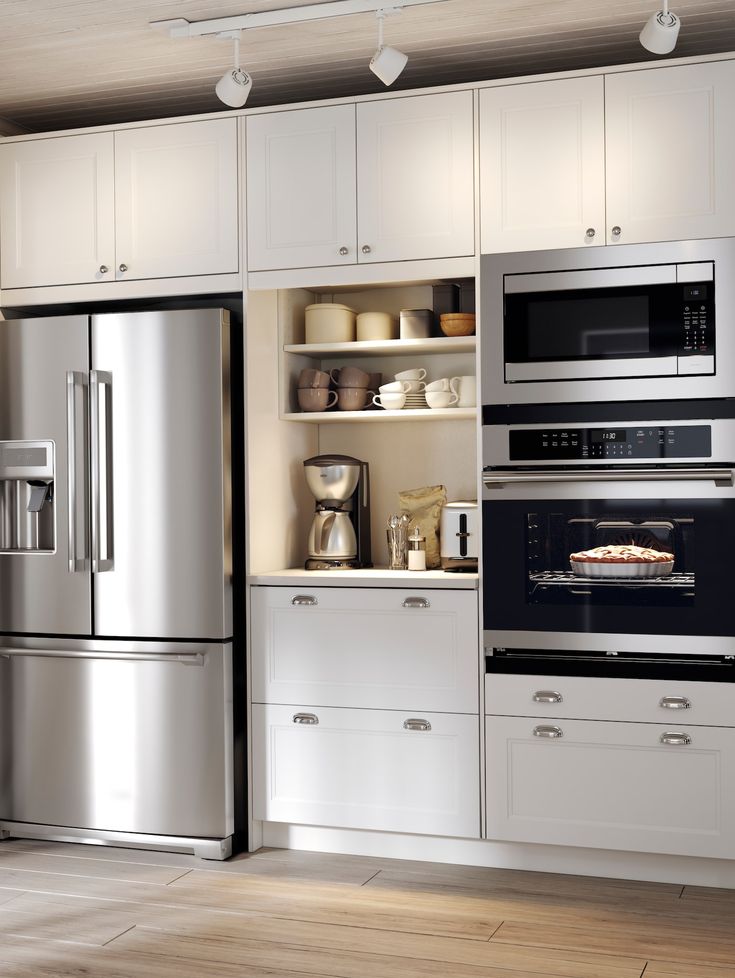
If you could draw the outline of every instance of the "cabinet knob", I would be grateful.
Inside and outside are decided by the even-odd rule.
[[[365,254],[370,254],[371,252],[371,247],[368,245],[363,245],[361,249],[362,253]]]
[[[430,608],[430,603],[428,599],[421,597],[406,597],[402,603],[402,607],[407,608]]]
[[[612,235],[616,237],[620,236],[621,232],[621,227],[616,225],[612,227]]]
[[[595,233],[595,228],[591,227],[587,229],[585,233],[587,238],[591,239],[594,238],[596,231]]]
[[[403,728],[407,730],[418,731],[431,731],[431,726],[430,722],[424,719],[412,718],[404,720]]]
[[[533,728],[533,736],[541,738],[554,739],[560,738],[563,736],[563,732],[560,727],[553,725],[539,725]]]
[[[550,690],[539,690],[534,693],[532,697],[533,702],[540,703],[561,703],[563,699],[562,695],[558,692]]]
[[[297,606],[316,606],[318,602],[317,598],[311,595],[296,595],[292,600],[292,605]]]
[[[293,716],[293,723],[305,725],[318,725],[319,721],[317,715],[310,713],[298,713]]]
[[[103,264],[99,266],[99,271],[101,274],[105,274],[109,272],[109,267]]]
[[[344,246],[341,246],[339,250],[339,255],[344,256],[348,255],[349,251],[348,247]]]
[[[128,271],[128,267],[125,263],[121,263],[119,266],[119,271],[123,273]]]
[[[665,696],[660,699],[659,706],[663,708],[675,710],[691,708],[691,702],[686,696]]]
[[[659,738],[661,744],[677,746],[691,745],[692,739],[686,732],[663,732]]]

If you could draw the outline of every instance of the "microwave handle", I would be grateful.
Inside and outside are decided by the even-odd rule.
[[[571,483],[583,483],[617,481],[713,481],[716,485],[731,487],[735,484],[735,473],[733,469],[706,469],[639,470],[621,467],[613,470],[585,470],[509,472],[493,471],[483,473],[483,483],[486,488],[499,488],[505,485],[516,484]]]

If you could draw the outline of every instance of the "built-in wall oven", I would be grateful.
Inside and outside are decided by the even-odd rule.
[[[490,255],[481,258],[482,312],[482,386],[484,403],[515,404],[735,397],[735,239],[704,240]]]
[[[483,519],[484,636],[487,649],[555,651],[573,655],[638,657],[638,654],[735,657],[735,416],[712,418],[711,405],[646,404],[650,416],[641,416],[642,404],[586,405],[586,421],[575,421],[580,408],[541,405],[526,410],[539,420],[533,423],[507,418],[509,409],[485,409]],[[616,557],[628,547],[647,548],[654,558],[646,566],[611,562],[602,569],[571,560],[572,554],[608,551]],[[694,406],[702,412],[693,418],[682,416]]]

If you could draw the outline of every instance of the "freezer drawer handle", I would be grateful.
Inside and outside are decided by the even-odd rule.
[[[682,746],[691,744],[692,739],[686,732],[663,732],[660,737],[660,743],[662,744],[676,746]]]
[[[70,573],[86,569],[86,552],[80,560],[77,550],[77,511],[78,505],[76,471],[77,467],[77,457],[76,434],[77,423],[76,412],[76,391],[78,386],[84,391],[87,381],[85,372],[69,371],[66,375],[67,409],[67,481],[68,513],[68,569]]]
[[[406,597],[402,603],[402,607],[407,608],[418,608],[422,609],[429,608],[430,604],[429,600],[423,597]]]
[[[686,696],[665,696],[660,699],[659,706],[663,708],[675,710],[691,708],[691,702]]]
[[[487,471],[483,473],[483,485],[490,489],[516,484],[577,483],[619,481],[643,482],[674,481],[711,481],[718,485],[732,487],[735,483],[735,474],[733,469],[709,469],[703,468],[681,469],[634,469],[622,467],[614,470],[583,470],[514,472],[516,471]]]
[[[99,653],[101,652],[26,649],[0,648],[0,658],[25,657],[70,659],[82,659],[100,661],[154,662],[189,665],[204,666],[205,656],[201,653],[186,653],[158,654],[111,652]]]
[[[410,718],[403,721],[403,728],[407,730],[416,731],[431,731],[431,723],[424,719]]]
[[[298,713],[293,716],[293,723],[303,725],[318,725],[319,721],[318,717],[314,714],[310,713]]]
[[[293,606],[316,606],[318,602],[317,598],[311,595],[296,595],[291,602]]]
[[[541,738],[554,739],[560,738],[563,736],[563,732],[560,727],[553,725],[539,725],[533,728],[533,736]]]
[[[92,571],[96,573],[112,571],[114,567],[112,483],[112,373],[93,369],[90,373],[90,426]],[[104,399],[105,407],[103,419],[100,412],[101,406],[100,390],[107,386],[108,394]],[[105,544],[105,553],[103,558],[102,549],[103,536]]]
[[[550,690],[539,690],[534,693],[532,698],[533,702],[540,703],[560,703],[564,701],[561,693]]]

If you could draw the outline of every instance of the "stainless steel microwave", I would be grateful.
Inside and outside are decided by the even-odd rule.
[[[482,403],[500,404],[735,397],[735,238],[598,247],[482,256],[481,264]]]

